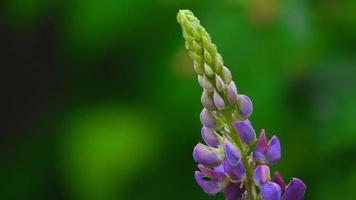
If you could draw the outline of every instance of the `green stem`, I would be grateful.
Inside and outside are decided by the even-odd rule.
[[[241,159],[245,169],[246,175],[245,186],[248,194],[249,200],[257,200],[256,188],[253,179],[253,166],[251,166],[248,160],[247,149],[245,148],[243,143],[239,137],[235,129],[233,128],[232,121],[231,119],[227,119],[228,125],[230,130],[229,135],[229,136],[235,145],[240,149],[242,158]]]

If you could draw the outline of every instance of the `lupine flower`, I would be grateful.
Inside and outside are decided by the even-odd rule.
[[[282,177],[279,173],[280,172],[276,171],[274,177],[274,182],[276,182],[281,187],[282,191],[282,200],[302,200],[304,196],[304,194],[306,190],[306,185],[300,179],[296,178],[292,178],[292,180],[288,183],[287,187]]]
[[[253,153],[253,157],[256,162],[260,163],[269,164],[273,164],[280,160],[281,154],[280,144],[279,139],[275,136],[274,135],[268,143],[267,144],[267,140],[264,129],[262,129],[254,151]]]
[[[257,166],[254,172],[254,179],[255,183],[257,186],[261,186],[261,185],[265,184],[271,180],[270,174],[270,170],[268,166],[266,165],[261,165]]]
[[[206,144],[198,143],[193,150],[193,157],[200,171],[196,171],[194,176],[197,183],[207,195],[214,195],[222,192],[226,200],[302,200],[307,187],[300,179],[294,178],[286,185],[278,172],[276,172],[273,180],[271,181],[269,164],[273,164],[280,160],[281,154],[280,142],[274,135],[268,143],[264,129],[262,130],[252,153],[250,153],[256,139],[256,134],[252,125],[249,119],[253,110],[252,100],[247,96],[238,93],[236,85],[232,78],[231,71],[224,65],[222,57],[218,52],[216,45],[212,43],[210,36],[191,11],[187,10],[180,10],[178,14],[177,19],[182,28],[185,45],[188,50],[191,57],[194,61],[194,69],[198,76],[199,85],[204,89],[201,98],[201,103],[204,107],[200,115],[200,120],[203,125],[201,135]],[[260,188],[257,194],[256,186]]]
[[[240,121],[235,121],[233,124],[234,127],[236,131],[241,139],[245,144],[249,144],[255,140],[256,139],[256,135],[251,123],[250,122],[247,118],[246,120]]]

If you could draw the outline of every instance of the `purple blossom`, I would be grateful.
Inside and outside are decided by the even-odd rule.
[[[222,192],[227,200],[235,200],[240,199],[245,191],[241,183],[244,176],[244,170],[241,171],[241,166],[243,165],[238,165],[234,167],[229,164],[226,160],[223,164],[215,168],[208,168],[203,165],[198,164],[198,168],[201,170],[195,172],[195,179],[198,184],[203,190],[206,193],[210,195],[214,195],[220,192]],[[237,177],[240,178],[233,179]]]
[[[273,182],[269,182],[261,186],[261,190],[260,194],[263,200],[280,200],[281,198],[281,189],[279,185]]]
[[[243,142],[246,144],[250,144],[252,142],[256,139],[256,135],[251,123],[250,122],[248,119],[247,120],[241,121],[237,121],[233,123],[234,128]]]
[[[241,158],[241,154],[240,150],[227,139],[225,139],[224,143],[224,147],[226,158],[230,165],[235,166],[237,166],[240,162]]]
[[[274,135],[268,143],[267,144],[267,140],[264,129],[262,129],[258,140],[253,153],[253,157],[256,162],[264,164],[273,164],[280,160],[281,155],[281,151],[279,139],[275,136]]]
[[[261,186],[261,185],[265,184],[271,180],[270,174],[270,170],[268,166],[266,165],[260,165],[256,167],[254,171],[254,181],[257,186]]]

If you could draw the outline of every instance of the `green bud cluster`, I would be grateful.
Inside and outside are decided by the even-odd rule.
[[[200,22],[194,15],[190,10],[180,10],[177,16],[177,21],[182,27],[183,36],[185,39],[185,46],[189,52],[190,56],[194,61],[194,68],[197,74],[202,75],[206,74],[209,77],[213,76],[214,73],[218,74],[223,77],[223,61],[221,55],[218,53],[216,45],[212,42],[210,36],[207,32],[204,27],[200,25]]]

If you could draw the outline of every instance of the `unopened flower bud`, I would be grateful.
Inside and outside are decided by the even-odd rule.
[[[213,85],[207,76],[204,75],[202,79],[202,84],[203,88],[209,91],[213,91],[214,90],[214,86]]]
[[[202,164],[207,167],[215,167],[219,166],[222,162],[224,158],[224,156],[220,149],[209,147],[201,143],[198,143],[195,147],[193,151],[193,157],[196,162]]]
[[[214,71],[213,70],[209,65],[205,63],[204,65],[204,69],[205,73],[208,77],[213,77],[214,75]]]
[[[216,108],[213,101],[212,97],[209,95],[208,91],[204,90],[201,97],[201,102],[204,107],[210,110],[215,110]]]
[[[238,106],[239,114],[242,119],[244,119],[248,118],[251,114],[253,109],[252,102],[248,96],[244,95],[238,95],[238,99],[237,97],[238,102]]]
[[[235,84],[234,81],[231,81],[229,85],[227,87],[227,97],[230,105],[234,105],[237,101],[238,94],[237,93],[237,89]]]
[[[213,130],[206,127],[204,127],[201,129],[201,133],[202,137],[206,144],[207,144],[212,147],[218,148],[221,142],[220,136]]]
[[[222,109],[225,107],[225,103],[224,101],[218,92],[215,90],[213,96],[214,103],[217,108]]]
[[[215,129],[217,126],[217,125],[216,121],[214,117],[208,110],[204,108],[201,113],[200,116],[200,120],[202,124],[206,127],[211,129]]]
[[[201,63],[195,62],[194,63],[194,69],[197,74],[202,75],[204,74],[204,69]]]
[[[224,66],[223,69],[222,74],[222,78],[226,84],[229,84],[232,79],[232,75],[230,71],[227,67]]]
[[[216,87],[219,92],[220,92],[224,91],[225,87],[225,84],[221,77],[218,75],[216,75],[215,78]]]

